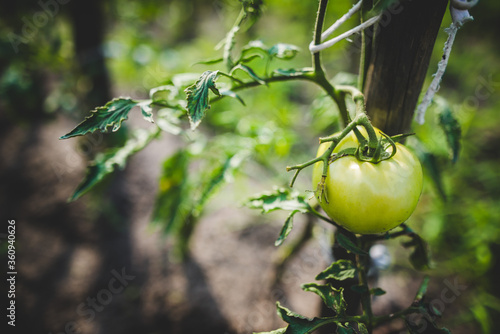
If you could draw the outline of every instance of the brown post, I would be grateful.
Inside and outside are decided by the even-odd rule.
[[[433,48],[447,6],[448,0],[401,0],[389,7],[375,29],[374,37],[367,31],[365,41],[365,71],[364,90],[367,112],[374,125],[390,135],[408,132],[428,68]]]

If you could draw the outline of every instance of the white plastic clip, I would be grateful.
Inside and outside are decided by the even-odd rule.
[[[371,26],[380,20],[381,15],[373,17],[354,28],[349,30],[346,32],[325,42],[315,46],[314,41],[310,42],[309,48],[311,53],[315,53],[322,50],[332,46],[342,40]],[[344,23],[350,18],[357,12],[361,9],[362,4],[362,0],[360,0],[345,14],[335,22],[335,23],[322,33],[321,37],[321,41],[325,40],[328,37]]]

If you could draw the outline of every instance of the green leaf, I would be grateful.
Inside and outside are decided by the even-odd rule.
[[[366,255],[367,253],[356,245],[349,237],[344,234],[340,232],[336,234],[336,240],[339,244],[342,247],[351,252],[355,254],[362,255]]]
[[[257,51],[271,58],[276,58],[286,60],[293,59],[300,50],[300,48],[294,45],[284,43],[280,43],[276,44],[269,48],[261,40],[255,40],[248,43],[242,50],[242,56],[251,52]]]
[[[231,97],[237,99],[241,104],[245,106],[245,104],[241,97],[237,94],[234,92],[230,90],[221,90],[219,95]]]
[[[451,150],[452,160],[453,164],[458,160],[461,144],[461,128],[459,123],[449,107],[442,110],[439,114],[439,124],[445,133],[447,142]]]
[[[200,61],[194,64],[196,65],[200,64],[209,65],[216,64],[222,62],[224,60],[221,56],[220,58],[212,59],[208,60]]]
[[[188,194],[190,187],[188,183],[188,168],[189,156],[186,151],[181,150],[165,160],[159,183],[159,187],[153,211],[152,218],[153,223],[163,225],[165,233],[169,233],[177,229],[183,222],[189,211],[192,207],[192,200]]]
[[[370,293],[375,296],[380,296],[386,294],[386,291],[380,288],[374,288],[370,290]]]
[[[273,192],[267,192],[248,199],[246,203],[247,206],[254,209],[262,209],[263,213],[268,213],[272,211],[279,210],[298,211],[302,213],[311,212],[311,208],[303,196],[301,196],[296,192],[290,192],[290,190],[282,188],[278,188]]]
[[[197,202],[195,209],[194,208],[195,216],[199,214],[207,201],[220,185],[231,180],[231,177],[235,170],[239,168],[243,161],[248,157],[249,153],[243,150],[235,154],[228,155],[221,165],[216,165],[214,169],[209,170],[207,174],[203,175],[202,179],[205,182],[197,187],[201,189],[200,195],[197,198],[196,202]]]
[[[289,44],[281,43],[280,43],[273,45],[268,51],[268,52],[271,57],[275,57],[279,59],[281,59],[288,60],[293,58],[297,54],[300,49],[296,46]]]
[[[301,286],[304,291],[312,292],[317,294],[322,299],[326,306],[336,312],[336,314],[342,316],[345,312],[347,305],[344,299],[343,294],[343,288],[337,289],[333,288],[330,284],[323,285],[315,283],[308,283]]]
[[[274,73],[278,73],[277,74],[289,77],[293,77],[305,75],[314,73],[312,68],[292,69],[294,68],[290,69],[278,69],[274,70]]]
[[[245,63],[249,62],[257,58],[259,58],[263,59],[264,58],[262,54],[253,54],[251,55],[246,57],[242,57],[238,62]]]
[[[251,41],[246,45],[242,48],[242,54],[246,54],[249,52],[254,51],[258,51],[268,55],[268,52],[269,48],[260,40],[254,40],[252,41]]]
[[[338,323],[337,326],[337,333],[340,334],[357,334],[355,329],[348,323],[342,324],[343,323]]]
[[[210,109],[209,100],[209,89],[215,94],[220,96],[220,94],[215,85],[215,82],[218,76],[218,71],[205,71],[200,77],[196,83],[188,87],[184,90],[187,95],[187,103],[188,115],[193,131],[198,126],[205,115],[206,110]]]
[[[427,291],[428,285],[430,280],[429,276],[425,276],[417,292],[415,299],[415,301],[419,301],[418,302],[422,301]]]
[[[229,74],[229,75],[233,75],[233,73],[237,70],[241,70],[245,72],[255,81],[262,85],[266,85],[266,82],[255,73],[251,68],[247,66],[242,64],[238,64],[232,68]]]
[[[473,315],[475,321],[480,325],[481,329],[481,333],[492,333],[492,324],[490,312],[491,312],[488,306],[485,305],[480,302],[475,302],[471,307],[471,312]]]
[[[275,246],[280,246],[284,241],[287,237],[291,231],[293,227],[293,216],[298,212],[300,211],[296,210],[292,211],[286,220],[280,232],[280,234],[278,238],[275,242]]]
[[[436,155],[429,152],[427,152],[420,156],[421,162],[431,179],[438,193],[443,200],[446,200],[447,198],[446,192],[444,188],[443,180],[441,175],[442,169],[437,159]]]
[[[263,213],[266,213],[277,210],[286,210],[291,211],[281,230],[278,238],[275,242],[275,246],[280,246],[284,241],[291,231],[293,227],[293,217],[297,212],[305,213],[313,211],[305,199],[296,192],[291,193],[288,189],[280,188],[272,192],[267,192],[248,199],[245,204],[249,207],[255,209],[261,209]]]
[[[144,119],[149,122],[154,123],[151,104],[152,102],[151,100],[148,100],[141,102],[137,105],[141,108],[141,112],[142,114]]]
[[[118,169],[123,169],[125,166],[128,158],[135,153],[143,149],[157,134],[157,129],[150,131],[139,129],[132,133],[132,137],[126,141],[123,147],[111,149],[97,155],[95,159],[88,167],[84,178],[68,201],[73,201],[77,199],[87,192],[104,179],[104,177]]]
[[[318,280],[334,279],[340,281],[355,277],[357,272],[355,265],[349,260],[341,259],[334,262],[327,268],[317,275],[315,279]]]
[[[102,132],[107,132],[108,127],[112,127],[112,132],[117,131],[120,127],[122,122],[128,118],[128,114],[131,109],[139,103],[129,98],[116,98],[109,102],[104,106],[96,108],[79,124],[71,131],[65,135],[60,137],[60,139],[65,139],[77,136],[79,136],[99,130]]]
[[[183,129],[181,127],[181,123],[180,118],[182,115],[181,111],[176,109],[166,108],[161,108],[157,113],[157,118],[156,123],[159,128],[163,131],[168,132],[174,135],[178,135],[182,133]]]
[[[283,320],[289,324],[284,333],[287,334],[308,334],[312,333],[316,330],[324,325],[328,324],[333,322],[331,318],[316,318],[310,319],[300,315],[286,308],[281,306],[279,302],[277,302],[277,309],[278,314]]]
[[[330,81],[330,82],[333,86],[342,85],[352,86],[356,87],[358,82],[358,76],[359,75],[348,72],[338,72]]]
[[[157,105],[163,105],[168,106],[172,105],[171,101],[173,101],[177,99],[179,95],[179,90],[175,85],[170,84],[166,85],[160,86],[150,89],[149,95],[153,103]]]
[[[415,269],[420,271],[425,270],[430,268],[430,260],[428,252],[428,247],[426,242],[417,234],[413,233],[411,236],[412,240],[403,244],[405,248],[414,247],[414,249],[409,258],[410,262]]]
[[[363,323],[358,323],[358,328],[359,334],[369,334],[368,330],[365,324]]]
[[[257,333],[255,332],[252,334],[284,334],[286,332],[287,328],[285,327],[286,328],[282,328],[275,330],[267,332],[261,332]]]
[[[451,331],[444,327],[440,328],[436,328],[438,331],[438,333],[447,334],[451,334]]]
[[[430,177],[436,189],[442,200],[446,200],[447,197],[442,180],[441,171],[441,167],[438,161],[436,156],[427,150],[419,140],[415,140],[411,142],[415,152],[428,176]]]

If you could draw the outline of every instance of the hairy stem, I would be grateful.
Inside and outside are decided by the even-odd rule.
[[[343,125],[346,126],[349,122],[350,119],[342,94],[338,93],[326,78],[324,70],[321,63],[321,58],[320,51],[312,53],[312,62],[315,78],[314,82],[324,89],[327,94],[332,98],[337,105],[339,109]],[[314,45],[318,45],[321,44],[321,39],[325,16],[328,3],[328,0],[320,0],[316,20],[313,38]]]
[[[369,263],[369,259],[368,255],[356,255],[356,262],[358,270],[358,277],[360,286],[362,286],[363,290],[361,297],[361,303],[363,311],[363,315],[367,318],[367,328],[369,333],[371,333],[373,328],[373,316],[371,304],[371,295],[367,279],[367,272]],[[359,245],[361,249],[365,250],[366,246],[363,242],[361,238],[357,239]]]
[[[318,9],[313,37],[314,45],[318,45],[321,44],[321,36],[324,23],[324,19],[328,3],[328,0],[320,0]],[[313,53],[312,60],[314,71],[317,74],[324,73],[321,63],[320,51]]]
[[[334,87],[330,84],[324,75],[323,71],[319,76],[310,69],[312,71],[292,76],[286,75],[277,75],[267,78],[263,78],[262,80],[265,84],[277,82],[282,82],[298,80],[310,81],[321,87],[333,100],[338,106],[344,127],[350,122],[350,117],[348,113],[344,98],[343,97],[343,93],[336,91]],[[241,81],[231,87],[230,90],[237,91],[262,85],[262,82],[253,81],[243,82]],[[211,102],[215,102],[223,98],[225,96],[218,96],[211,99]]]
[[[356,105],[356,115],[358,115],[362,113],[366,113],[365,104],[365,99],[364,95],[360,90],[353,86],[345,85],[337,85],[334,90],[349,94],[352,98]]]
[[[340,134],[320,138],[320,143],[332,141],[339,141],[347,135],[348,133],[359,125],[364,127],[368,135],[368,144],[369,148],[374,150],[378,147],[379,143],[376,133],[367,116],[365,113],[361,113],[354,118],[354,120],[349,123]]]
[[[315,82],[315,79],[311,72],[299,75],[292,76],[282,75],[278,75],[267,78],[261,80],[266,84],[277,82],[282,82],[298,80],[302,80]],[[238,91],[263,85],[261,82],[253,81],[248,81],[246,82],[240,81],[236,84],[231,86],[230,91]],[[217,96],[211,99],[210,102],[215,102],[225,97],[226,96],[220,95],[222,96]]]
[[[345,102],[343,93],[336,90],[327,79],[323,70],[320,72],[315,72],[315,78],[314,82],[324,89],[327,94],[331,97],[338,107],[342,121],[342,126],[345,126],[350,123],[350,118]]]

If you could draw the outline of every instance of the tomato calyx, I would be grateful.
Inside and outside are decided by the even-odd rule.
[[[295,170],[295,173],[291,181],[290,186],[292,187],[300,171],[305,168],[318,162],[323,162],[322,177],[317,187],[314,191],[316,198],[322,199],[323,197],[328,204],[328,199],[325,195],[325,181],[327,176],[328,166],[338,159],[348,156],[352,156],[361,161],[377,164],[385,160],[391,159],[397,152],[397,148],[395,142],[399,141],[408,136],[407,134],[390,137],[380,131],[378,136],[376,130],[371,124],[366,114],[363,112],[357,115],[341,132],[327,137],[323,137],[319,139],[320,144],[325,143],[330,143],[329,148],[321,155],[307,162],[293,166],[287,167],[287,171]],[[338,152],[334,153],[335,149],[342,140],[352,132],[356,135],[358,146],[344,149]],[[361,133],[360,129],[365,129],[368,139]]]
[[[315,197],[322,199],[324,192],[325,182],[329,165],[336,160],[346,156],[353,156],[360,161],[377,164],[385,160],[391,159],[397,152],[397,148],[395,142],[404,138],[408,135],[401,135],[390,137],[381,132],[377,135],[375,128],[372,125],[366,113],[363,93],[353,86],[338,85],[335,89],[343,99],[347,93],[351,96],[356,106],[356,116],[351,121],[349,113],[347,115],[348,125],[340,132],[327,137],[323,137],[318,140],[320,144],[331,142],[329,148],[321,155],[307,162],[286,168],[287,171],[295,170],[295,173],[290,183],[290,187],[292,187],[298,175],[302,169],[321,161],[323,165],[321,180],[314,192],[320,195]],[[352,130],[359,144],[354,148],[348,148],[335,153],[333,152],[337,146]],[[368,139],[361,133],[360,129],[365,129]]]
[[[380,131],[381,138],[378,141],[375,150],[371,149],[369,145],[362,141],[360,141],[360,144],[356,150],[355,148],[354,154],[350,154],[350,152],[344,152],[345,155],[352,155],[356,157],[359,161],[368,162],[376,164],[382,161],[387,160],[393,157],[396,153],[397,149],[394,141],[388,136]]]

